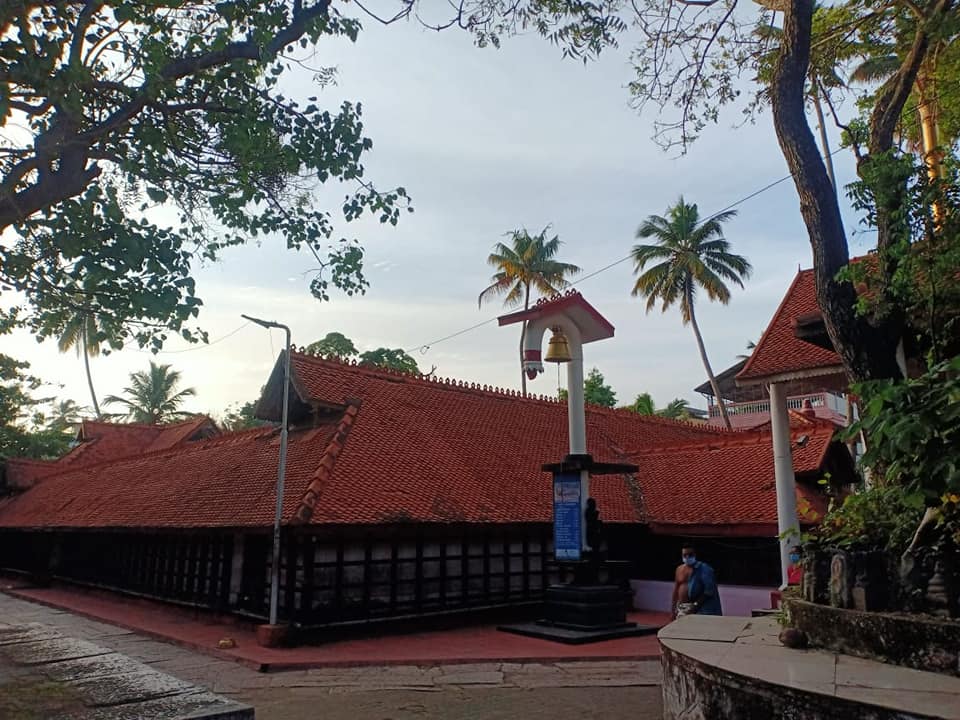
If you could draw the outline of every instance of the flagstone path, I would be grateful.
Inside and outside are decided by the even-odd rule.
[[[325,668],[262,673],[231,660],[215,658],[140,635],[132,631],[53,608],[0,594],[0,622],[11,624],[39,623],[62,636],[101,646],[165,674],[255,708],[257,720],[407,720],[427,718],[458,720],[542,719],[562,717],[651,720],[661,717],[660,662],[653,660],[458,663],[451,665],[401,665]]]

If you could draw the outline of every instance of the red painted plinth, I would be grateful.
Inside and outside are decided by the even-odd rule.
[[[258,645],[269,648],[281,647],[285,645],[288,638],[289,630],[289,626],[277,624],[278,625],[263,624],[256,627],[255,634]]]

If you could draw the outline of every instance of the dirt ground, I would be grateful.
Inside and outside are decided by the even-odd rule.
[[[339,693],[335,690],[312,688],[268,688],[234,694],[233,698],[255,705],[257,720],[412,720],[437,719],[462,720],[549,720],[565,718],[616,720],[654,720],[662,717],[661,688],[655,687],[638,687],[516,688],[446,688],[438,690],[385,690]]]

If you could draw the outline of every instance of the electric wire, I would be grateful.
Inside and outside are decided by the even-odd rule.
[[[430,342],[408,348],[406,352],[411,353],[417,351],[424,355],[436,345],[472,331],[489,324],[500,316],[494,316],[485,320]],[[708,222],[725,213],[792,178],[793,174],[789,173],[784,176],[754,191],[707,217],[703,222]],[[615,267],[631,259],[633,254],[629,254],[602,267],[590,273],[579,277],[569,283],[569,287],[575,286]],[[828,155],[829,158],[847,148],[847,145],[841,145]]]

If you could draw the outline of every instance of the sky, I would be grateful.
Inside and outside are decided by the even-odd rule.
[[[787,175],[768,114],[745,126],[736,109],[720,117],[684,156],[665,153],[650,139],[657,107],[639,114],[629,107],[628,43],[589,64],[562,59],[557,49],[533,34],[505,40],[501,49],[478,49],[462,31],[430,32],[411,22],[382,27],[367,19],[356,44],[324,40],[311,64],[338,67],[337,86],[319,89],[308,70],[297,67],[284,77],[284,92],[299,100],[315,94],[333,111],[344,98],[362,102],[365,131],[375,145],[364,161],[368,177],[383,189],[402,184],[410,193],[415,212],[403,214],[396,228],[371,219],[339,225],[336,232],[360,239],[364,249],[368,293],[355,298],[332,292],[329,303],[310,296],[311,255],[286,250],[282,237],[226,251],[220,262],[196,268],[198,292],[204,302],[199,321],[211,344],[194,346],[174,337],[158,356],[132,347],[91,361],[98,396],[121,393],[130,372],[147,368],[149,360],[171,364],[197,392],[184,409],[219,415],[230,405],[255,399],[283,345],[283,334],[246,323],[241,313],[289,324],[295,345],[305,345],[334,330],[349,336],[361,351],[383,346],[409,350],[424,372],[505,388],[519,388],[518,326],[499,328],[495,321],[440,343],[434,341],[508,311],[495,301],[478,308],[477,294],[491,282],[486,257],[506,232],[523,226],[536,233],[548,223],[564,243],[558,258],[582,266],[585,275],[629,256],[637,226],[650,214],[661,214],[681,196],[698,204],[702,218],[722,209]],[[616,328],[615,337],[585,347],[585,368],[598,367],[623,405],[647,391],[661,407],[677,396],[703,408],[706,402],[692,390],[706,379],[691,328],[682,325],[678,310],[645,312],[643,300],[631,297],[633,266],[628,260],[582,282],[576,287]],[[737,206],[738,216],[724,226],[726,237],[754,266],[753,276],[726,307],[701,300],[696,311],[715,372],[733,363],[749,341],[757,341],[799,267],[811,266],[811,253],[793,184],[789,179]],[[2,338],[2,351],[29,362],[33,373],[60,386],[58,395],[90,405],[82,359],[21,332]],[[531,393],[555,394],[557,372],[551,367],[528,386]],[[835,156],[841,186],[853,179],[853,160],[844,151]],[[333,185],[320,196],[334,210],[346,189]],[[869,235],[856,235],[850,240],[853,254],[869,249]],[[848,234],[857,217],[847,208]]]

